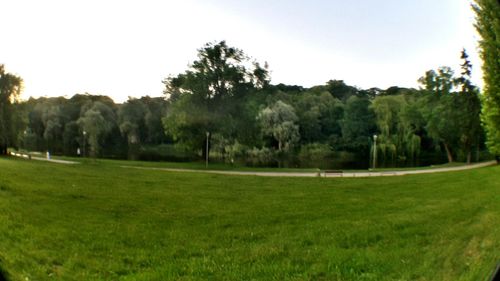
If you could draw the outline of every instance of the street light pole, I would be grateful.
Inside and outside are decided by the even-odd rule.
[[[373,162],[373,169],[377,168],[376,167],[377,157],[377,147],[376,149],[377,141],[377,137],[379,136],[375,135],[373,137],[374,141]]]
[[[208,155],[209,151],[209,133],[207,130],[206,135],[206,168],[208,168],[209,154]]]
[[[82,153],[83,157],[84,158],[85,158],[86,148],[86,131],[83,131],[83,150],[82,148],[83,155]]]

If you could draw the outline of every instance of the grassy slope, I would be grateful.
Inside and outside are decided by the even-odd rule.
[[[13,280],[45,280],[50,278],[68,280],[386,280],[485,280],[500,257],[500,166],[468,171],[398,177],[357,179],[291,178],[271,178],[232,176],[123,169],[105,162],[69,166],[35,161],[0,159],[0,264]]]

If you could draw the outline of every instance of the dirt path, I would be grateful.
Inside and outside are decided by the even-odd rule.
[[[127,168],[149,170],[169,171],[180,172],[205,173],[213,174],[232,175],[258,176],[277,177],[351,177],[366,177],[389,176],[398,176],[414,174],[422,174],[443,172],[467,170],[472,169],[489,166],[496,165],[496,161],[489,161],[480,163],[456,167],[442,168],[415,170],[401,171],[366,172],[351,172],[335,173],[313,172],[269,172],[247,171],[229,171],[207,170],[184,169],[170,168],[148,167],[126,166],[120,166],[123,168]]]

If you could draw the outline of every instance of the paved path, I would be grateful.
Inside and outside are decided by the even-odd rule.
[[[36,160],[42,161],[46,161],[55,163],[66,164],[80,164],[80,162],[64,160],[53,159],[49,159],[41,157],[33,157],[32,155],[31,159]]]
[[[353,172],[331,173],[325,173],[324,171],[312,172],[270,172],[248,171],[235,171],[213,170],[202,170],[190,169],[168,168],[148,167],[126,166],[119,166],[123,168],[128,168],[150,170],[170,171],[181,172],[204,173],[228,175],[262,176],[271,177],[352,177],[368,177],[391,176],[398,176],[414,174],[422,174],[444,172],[467,170],[472,169],[489,166],[496,165],[497,161],[489,161],[474,164],[455,167],[434,168],[414,170],[370,172]],[[53,159],[49,159],[42,157],[37,157],[33,156],[29,159],[64,164],[78,164],[81,162]],[[25,158],[29,158],[29,156],[25,154],[12,153],[13,156]]]
[[[399,176],[413,174],[420,174],[444,172],[466,170],[489,166],[496,165],[496,161],[489,161],[480,163],[456,167],[414,170],[400,171],[365,172],[343,172],[342,174],[338,173],[310,172],[269,172],[247,171],[200,170],[192,169],[163,168],[153,167],[122,166],[122,168],[127,168],[149,170],[169,171],[180,172],[205,173],[213,174],[234,175],[256,176],[279,177],[365,177],[388,176]]]

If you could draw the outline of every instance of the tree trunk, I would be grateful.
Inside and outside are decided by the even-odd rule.
[[[207,138],[206,136],[203,142],[202,149],[202,156],[203,160],[207,159],[207,153],[209,158],[210,157],[211,141],[211,133],[209,133],[208,140],[208,147],[207,144]]]
[[[467,137],[467,141],[465,143],[465,147],[466,157],[466,161],[467,165],[470,165],[472,161],[472,142],[469,141]]]
[[[7,146],[5,145],[1,145],[0,148],[0,155],[7,155]]]
[[[480,153],[479,144],[479,140],[476,146],[476,162],[479,162],[480,160]]]
[[[447,154],[448,162],[451,163],[453,162],[453,157],[449,148],[446,142],[445,144],[444,142],[444,146]]]

